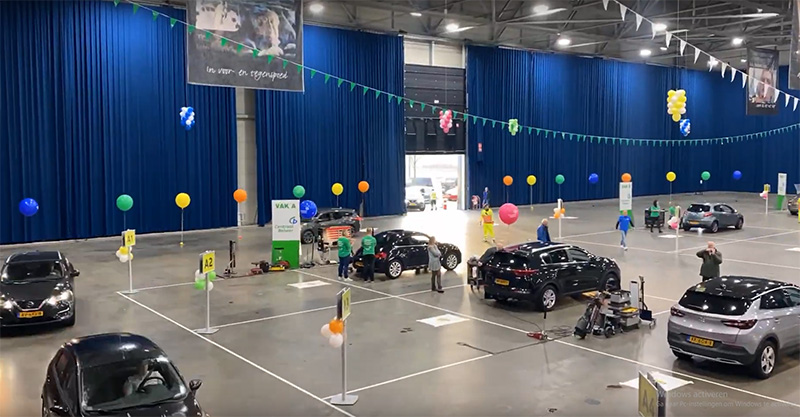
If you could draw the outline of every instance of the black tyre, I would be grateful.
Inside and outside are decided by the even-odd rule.
[[[351,226],[351,237],[355,237],[360,230],[355,226]]]
[[[672,352],[677,359],[686,361],[691,360],[691,355],[690,355],[680,352],[673,350]]]
[[[385,273],[388,278],[392,279],[396,279],[401,275],[403,271],[403,267],[402,262],[396,259],[393,259],[386,264],[386,271]]]
[[[719,229],[719,225],[718,221],[714,221],[709,229],[711,233],[717,233]]]
[[[742,229],[744,221],[741,217],[737,222],[735,226],[735,229],[740,230],[738,229]]]
[[[452,252],[450,252],[445,254],[444,259],[444,265],[443,265],[446,270],[451,271],[455,269],[458,266],[459,262],[457,254]]]
[[[301,240],[303,244],[310,244],[314,242],[314,235],[313,231],[309,230],[307,230],[303,232],[301,236]]]
[[[558,292],[556,288],[551,285],[547,285],[540,290],[537,294],[535,301],[536,306],[539,310],[544,311],[550,311],[554,308],[558,298]]]
[[[774,371],[778,361],[778,356],[777,349],[774,342],[768,341],[764,341],[760,346],[755,355],[754,360],[750,366],[750,370],[754,376],[760,379],[766,379],[770,377]]]
[[[687,226],[683,226],[683,230],[687,232],[691,231],[691,227]]]
[[[67,327],[71,327],[75,325],[76,319],[76,315],[74,312],[73,315],[69,320],[64,321],[64,325]]]
[[[616,274],[612,273],[608,273],[604,278],[600,290],[609,291],[618,290],[622,287],[619,279]]]
[[[425,211],[426,207],[426,205],[422,205],[422,207],[421,205],[419,211]]]

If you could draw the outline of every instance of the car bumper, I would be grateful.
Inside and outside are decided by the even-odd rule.
[[[498,285],[493,283],[487,283],[484,287],[485,298],[490,299],[496,299],[501,298],[533,301],[534,297],[535,291],[530,289],[524,288],[507,287]]]
[[[418,203],[408,203],[406,204],[406,208],[409,210],[417,210],[424,209],[424,208],[426,205],[426,203],[416,202]]]
[[[355,270],[360,273],[364,269],[363,261],[363,257],[364,256],[360,255],[353,258],[352,265]],[[376,258],[374,265],[374,271],[382,273],[385,272],[385,260]]]
[[[715,220],[710,218],[705,218],[703,219],[688,219],[683,221],[682,225],[683,227],[698,228],[696,227],[705,228],[710,228]]]
[[[725,344],[718,342],[712,347],[708,347],[695,344],[688,342],[688,335],[676,332],[668,331],[668,344],[672,350],[689,355],[717,362],[738,365],[749,365],[755,358],[754,354],[747,351],[744,347]]]
[[[43,325],[62,322],[68,320],[75,315],[73,306],[67,306],[62,308],[52,307],[42,308],[43,315],[38,317],[26,318],[18,318],[19,310],[3,310],[0,314],[0,327],[4,328]]]

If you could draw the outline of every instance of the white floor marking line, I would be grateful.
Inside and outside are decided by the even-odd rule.
[[[786,251],[800,252],[800,247],[794,247],[786,249]]]
[[[652,298],[665,301],[674,302],[678,302],[678,300],[656,296],[648,294],[646,294],[645,297],[645,299]]]
[[[670,313],[670,310],[666,310],[662,311],[655,313],[652,314],[653,317],[668,313]]]
[[[348,393],[356,393],[381,386],[411,378],[433,372],[480,360],[494,356],[491,354],[487,354],[482,356],[461,361],[418,372],[401,377],[389,380],[371,385],[348,391]],[[328,400],[337,395],[341,395],[341,392],[324,398],[324,400]]]
[[[572,242],[588,245],[593,245],[619,248],[621,251],[620,245],[615,245],[611,244],[601,243],[592,242],[569,239]],[[657,250],[653,249],[641,248],[629,246],[628,249],[638,250],[663,254],[670,254],[674,253],[674,250]]]
[[[567,342],[560,339],[551,342],[573,347],[593,353],[664,372],[668,374],[689,378],[723,388],[732,390],[764,399],[800,408],[800,404],[771,397],[713,381],[676,371],[641,362]],[[410,302],[430,308],[465,317],[473,320],[508,329],[520,333],[527,334],[529,331],[516,328],[487,320],[466,314],[457,312],[436,306],[420,302],[399,296],[393,296],[391,297]],[[370,291],[386,296],[390,296],[390,294],[348,283],[343,283],[346,285]],[[297,272],[321,279],[332,281],[337,281],[331,279],[307,272],[303,271]]]
[[[117,292],[118,295],[145,309],[180,328],[205,341],[246,363],[299,391],[304,394],[341,413],[349,417],[355,417],[354,415],[342,409],[315,395],[299,386],[276,374],[244,357],[240,355],[228,348],[216,342],[198,334],[174,320],[150,307],[124,294]]]
[[[194,285],[194,282],[182,282],[180,283],[169,284],[163,285],[155,286],[140,288],[134,288],[135,291],[143,291],[156,289],[174,287],[181,286]]]
[[[789,234],[800,233],[800,229],[795,231],[785,231],[785,232],[755,237],[750,238],[725,241],[718,243],[717,246],[726,245],[737,243],[748,242],[766,238],[775,237]],[[705,244],[704,246],[699,246],[682,249],[678,250],[680,252],[692,250],[698,250],[706,248]],[[708,239],[713,241],[713,236],[709,235]]]

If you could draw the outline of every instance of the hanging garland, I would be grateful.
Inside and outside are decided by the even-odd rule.
[[[395,102],[399,105],[405,102],[412,108],[418,104],[423,112],[427,106],[433,116],[438,111],[452,111],[452,119],[461,119],[467,122],[471,119],[474,126],[481,120],[481,126],[486,126],[487,122],[491,122],[491,127],[504,129],[508,126],[509,133],[515,135],[517,131],[524,131],[531,135],[558,138],[592,143],[621,145],[666,147],[723,144],[747,141],[788,132],[800,128],[800,123],[773,129],[748,134],[696,139],[679,139],[671,140],[659,139],[612,137],[608,136],[592,135],[521,125],[514,118],[507,122],[456,111],[418,101],[377,89],[332,75],[280,57],[267,55],[267,63],[271,63],[276,58],[282,61],[282,66],[285,70],[289,65],[293,65],[298,73],[307,70],[312,80],[318,73],[323,76],[324,84],[328,84],[330,80],[335,80],[337,88],[341,88],[346,82],[350,92],[360,87],[364,96],[372,90],[376,99],[385,94],[388,102]],[[187,23],[135,2],[127,0],[132,4],[134,15],[140,8],[151,11],[153,22],[162,16],[168,19],[171,29],[179,22],[186,27],[189,34],[195,31],[196,27]],[[223,46],[229,43],[236,45],[236,49],[239,54],[245,49],[249,50],[255,58],[259,58],[259,50],[239,43],[209,31],[203,31],[206,40],[211,41],[215,37]],[[122,0],[114,0],[116,7]]]

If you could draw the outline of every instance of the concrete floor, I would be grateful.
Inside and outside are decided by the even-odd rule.
[[[348,387],[361,395],[356,406],[337,408],[323,400],[340,390],[340,355],[319,334],[319,328],[335,314],[335,295],[342,287],[332,266],[218,281],[211,295],[212,324],[221,330],[207,339],[190,331],[204,326],[205,310],[204,294],[191,286],[199,252],[215,249],[219,265],[236,230],[219,230],[188,233],[182,249],[175,234],[138,236],[133,268],[135,287],[142,290],[128,298],[117,293],[128,287],[127,270],[114,256],[119,238],[0,248],[0,258],[20,249],[61,249],[83,273],[76,281],[79,317],[74,328],[46,328],[12,332],[0,338],[0,416],[38,415],[46,365],[60,344],[76,336],[122,330],[146,335],[166,350],[186,379],[201,378],[204,382],[197,395],[202,406],[214,416],[431,416],[435,415],[486,416],[558,415],[567,416],[636,416],[637,390],[606,386],[635,378],[638,371],[658,371],[693,382],[669,393],[667,415],[741,416],[800,416],[800,362],[797,355],[785,357],[773,378],[765,381],[751,379],[739,368],[699,362],[676,362],[665,341],[669,306],[698,278],[699,262],[693,254],[712,238],[724,255],[723,274],[763,276],[800,284],[800,253],[786,250],[800,246],[800,224],[786,213],[765,214],[763,202],[755,193],[673,196],[684,207],[694,200],[727,201],[746,215],[745,229],[710,234],[682,233],[677,254],[674,240],[638,229],[628,236],[629,252],[621,251],[615,225],[618,201],[567,203],[567,216],[578,218],[562,221],[562,241],[577,244],[597,254],[617,258],[625,280],[646,276],[647,302],[659,319],[657,326],[607,338],[590,337],[583,341],[569,337],[542,344],[524,334],[540,327],[574,326],[585,304],[571,299],[562,300],[546,320],[527,305],[496,305],[465,288],[465,265],[444,275],[445,294],[430,293],[428,277],[408,272],[393,282],[380,275],[374,284],[352,283],[353,314],[348,321],[349,342]],[[401,227],[436,235],[440,241],[458,244],[466,257],[485,251],[476,212],[429,212],[367,220],[366,225],[382,229]],[[514,226],[496,225],[498,240],[508,244],[533,238],[541,217],[552,214],[552,205],[521,208],[521,218]],[[251,261],[268,258],[270,228],[244,227],[237,271],[246,271]],[[416,321],[449,313],[469,320],[436,328]],[[638,198],[634,201],[637,225],[653,198]],[[315,280],[330,284],[301,290],[287,284]],[[551,236],[558,237],[558,223],[551,221]]]

